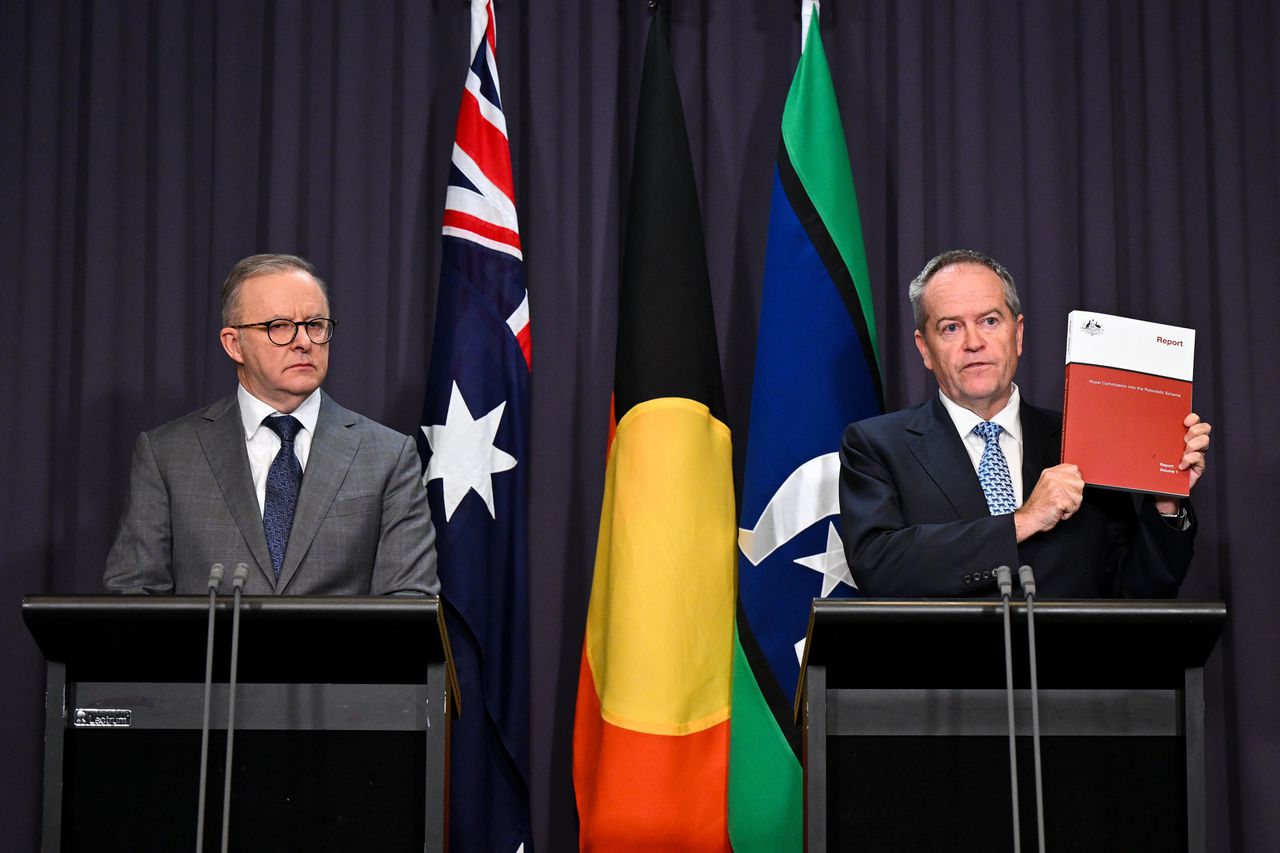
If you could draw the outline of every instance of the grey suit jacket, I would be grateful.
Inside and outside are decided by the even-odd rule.
[[[139,435],[133,455],[129,497],[104,573],[105,587],[111,592],[206,594],[211,563],[222,562],[226,569],[221,591],[230,592],[233,569],[239,561],[249,565],[245,594],[344,595],[439,592],[433,529],[414,442],[407,437],[342,407],[324,392],[279,581],[274,578],[250,471],[242,423],[235,393],[206,408]]]

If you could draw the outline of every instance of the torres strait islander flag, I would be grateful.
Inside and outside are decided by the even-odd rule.
[[[687,135],[667,38],[667,8],[659,3],[648,32],[623,257],[614,393],[615,430],[610,444],[594,574],[578,688],[574,738],[574,779],[583,851],[728,851],[725,809],[734,592],[735,511],[730,432],[726,423],[704,240]]]
[[[495,18],[490,0],[471,0],[470,65],[461,102],[443,218],[442,260],[432,354],[418,445],[425,467],[423,478],[434,522],[446,623],[460,687],[462,715],[451,726],[449,833],[451,851],[495,853],[532,849],[528,787],[529,733],[527,506],[530,328],[510,156],[496,64]]]
[[[856,593],[838,529],[839,447],[846,424],[881,412],[883,408],[874,319],[861,226],[845,140],[815,11],[801,18],[809,30],[783,112],[781,137],[774,176],[739,536],[738,601],[733,669],[733,697],[728,811],[730,834],[735,851],[801,852],[803,845],[803,798],[800,731],[793,721],[793,703],[812,599]]]

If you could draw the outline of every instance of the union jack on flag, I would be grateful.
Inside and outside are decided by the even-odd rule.
[[[423,479],[436,529],[442,594],[464,713],[453,723],[450,764],[450,849],[457,851],[530,851],[528,662],[527,495],[529,392],[531,361],[530,319],[508,141],[496,62],[495,19],[491,0],[471,0],[470,63],[460,107],[443,218],[442,259],[431,361],[418,443],[424,466]]]

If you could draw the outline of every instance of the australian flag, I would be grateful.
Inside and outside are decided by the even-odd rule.
[[[461,690],[462,715],[453,723],[450,765],[450,849],[454,851],[530,851],[529,766],[527,519],[528,433],[531,356],[529,318],[509,148],[496,63],[495,19],[491,0],[471,0],[470,64],[460,108],[443,219],[442,261],[432,356],[418,442],[437,541],[445,616]]]

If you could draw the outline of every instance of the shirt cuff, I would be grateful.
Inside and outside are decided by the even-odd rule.
[[[1181,505],[1178,512],[1174,514],[1170,514],[1158,513],[1172,527],[1180,532],[1184,532],[1188,530],[1190,526],[1190,521],[1189,514],[1185,505]]]

